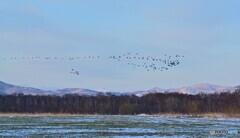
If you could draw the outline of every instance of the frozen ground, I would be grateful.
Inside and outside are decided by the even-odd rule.
[[[230,137],[235,135],[229,135],[224,134],[220,135],[210,135],[210,130],[240,130],[240,118],[207,118],[173,117],[141,116],[105,116],[97,115],[95,116],[51,116],[47,117],[41,116],[35,116],[30,117],[18,116],[0,117],[0,137],[4,136],[31,137],[74,137],[204,137],[208,136],[219,137]],[[234,136],[240,136],[239,134]]]

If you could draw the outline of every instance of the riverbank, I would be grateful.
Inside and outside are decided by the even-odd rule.
[[[235,117],[240,118],[240,114],[229,114],[217,113],[213,113],[195,114],[177,114],[166,113],[162,114],[146,114],[130,115],[131,116],[141,116],[158,117],[174,117],[178,118],[183,117],[195,117],[200,118],[204,117],[217,118],[222,118]],[[44,116],[51,117],[51,116],[56,117],[73,116],[102,116],[99,114],[69,114],[55,113],[57,114],[49,113],[39,113],[35,114],[27,113],[0,113],[0,117],[11,117],[15,116],[22,117],[40,117]],[[115,116],[122,116],[120,115],[112,115]]]

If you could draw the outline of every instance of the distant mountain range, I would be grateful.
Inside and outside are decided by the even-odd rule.
[[[199,84],[187,87],[183,87],[174,89],[163,89],[156,87],[152,89],[144,91],[123,92],[109,92],[97,91],[88,89],[78,88],[69,88],[54,90],[48,91],[35,88],[18,86],[6,83],[0,81],[0,94],[3,95],[8,95],[16,93],[22,93],[26,95],[53,95],[62,96],[68,94],[84,95],[88,96],[105,95],[131,95],[135,95],[139,97],[152,93],[167,93],[176,92],[186,94],[190,94],[195,95],[201,92],[206,93],[225,92],[233,92],[237,89],[240,89],[240,85],[235,87],[227,87],[215,85],[204,83]]]

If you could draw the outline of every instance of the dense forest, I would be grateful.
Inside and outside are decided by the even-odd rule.
[[[143,113],[148,114],[173,113],[193,114],[206,113],[224,113],[229,114],[236,113],[240,113],[240,90],[235,91],[237,92],[231,93],[222,93],[206,94],[202,93],[197,95],[191,95],[175,93],[154,93],[146,95],[142,97],[133,96],[119,96],[109,95],[87,96],[70,95],[60,96],[55,96],[51,95],[45,96],[38,96],[18,94],[8,95],[0,95],[0,112],[3,113],[60,113],[83,114],[108,114],[112,115],[119,114],[139,114]]]

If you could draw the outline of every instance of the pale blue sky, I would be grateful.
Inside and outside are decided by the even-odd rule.
[[[149,89],[156,86],[163,88],[186,86],[204,82],[222,85],[231,86],[239,85],[240,55],[239,53],[240,49],[240,0],[180,0],[111,0],[43,0],[39,1],[27,0],[8,0],[0,2],[0,80],[10,83],[41,88],[52,88],[75,87],[94,89],[106,89],[116,91],[125,91]],[[2,59],[6,57],[39,56],[64,56],[62,57],[85,55],[99,55],[103,57],[113,54],[122,54],[127,52],[137,52],[143,55],[149,55],[158,56],[164,54],[183,54],[185,57],[180,66],[165,72],[147,72],[142,69],[133,69],[123,63],[109,62],[109,60],[70,62],[37,61],[32,62],[28,61],[12,61],[4,62]],[[70,68],[77,68],[80,72],[80,76],[75,76],[69,74]]]

